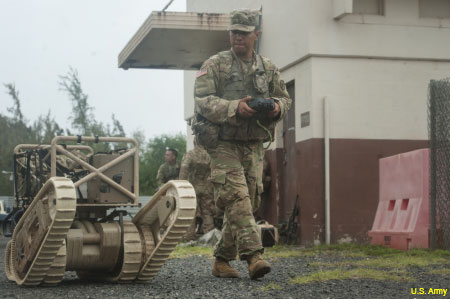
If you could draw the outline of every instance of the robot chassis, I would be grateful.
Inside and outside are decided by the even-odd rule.
[[[8,279],[20,285],[32,286],[39,285],[56,285],[63,279],[65,271],[75,271],[80,279],[118,282],[149,281],[157,274],[185,233],[195,217],[196,203],[196,195],[192,185],[186,181],[174,180],[162,186],[147,204],[139,210],[131,220],[125,220],[126,211],[113,210],[118,208],[139,207],[139,163],[137,142],[132,138],[102,137],[58,136],[53,139],[50,145],[19,145],[14,149],[15,157],[31,151],[43,150],[46,155],[34,161],[36,168],[46,164],[50,172],[48,179],[42,178],[42,174],[34,177],[43,187],[24,204],[17,188],[17,178],[19,174],[15,173],[15,204],[21,208],[23,213],[13,231],[11,240],[7,244],[5,255],[5,269]],[[80,144],[81,142],[102,143],[124,143],[128,146],[119,152],[105,153],[94,153],[92,147]],[[82,170],[83,176],[72,176],[57,170],[58,160],[63,156]],[[64,145],[71,142],[75,145]]]

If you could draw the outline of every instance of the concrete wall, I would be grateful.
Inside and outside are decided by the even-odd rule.
[[[450,19],[430,18],[419,18],[419,0],[385,0],[385,16],[373,15],[351,14],[337,20],[333,19],[333,11],[329,1],[316,1],[308,0],[312,3],[310,13],[310,24],[308,28],[309,44],[309,53],[337,55],[349,55],[380,56],[406,58],[450,59],[450,41],[448,37],[450,32]]]
[[[260,53],[268,57],[279,67],[286,65],[296,59],[309,53],[308,44],[308,27],[311,22],[310,18],[311,4],[318,1],[304,0],[283,0],[282,2],[270,0],[233,0],[221,1],[199,0],[187,0],[187,12],[206,12],[229,13],[235,9],[246,8],[258,10],[262,7],[262,15]],[[331,2],[323,0],[331,6]]]
[[[323,97],[329,98],[331,111],[330,130],[330,138],[377,139],[403,139],[414,140],[427,139],[427,100],[428,84],[431,79],[437,79],[448,77],[450,73],[450,62],[408,61],[373,59],[361,59],[311,58],[312,72],[312,100],[306,100],[311,106],[305,109],[311,109],[312,138],[323,138]],[[309,136],[301,131],[311,131],[307,127],[297,131],[297,141],[305,140]],[[297,115],[305,111],[299,110]]]
[[[311,110],[311,127],[297,130],[297,141],[323,137],[323,97],[328,97],[331,102],[331,138],[392,139],[410,139],[415,140],[427,138],[427,86],[430,80],[448,77],[450,70],[450,19],[420,17],[419,0],[384,0],[384,15],[349,14],[338,20],[333,19],[333,7],[329,1],[311,1],[308,31],[308,56],[301,58],[299,63],[310,65],[312,78],[308,79],[300,75],[304,67],[292,70],[287,66],[282,76],[295,72],[294,76],[311,82],[312,98],[297,98],[296,116],[300,125],[300,114]],[[435,3],[427,2],[428,12],[430,6],[443,4],[438,1]]]
[[[192,131],[189,124],[189,118],[193,117],[194,111],[194,93],[195,71],[184,71],[184,117],[187,122],[186,130],[187,134],[187,151],[193,149],[193,144],[194,136],[192,135]]]

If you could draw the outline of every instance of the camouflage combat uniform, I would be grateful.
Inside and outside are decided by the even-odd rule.
[[[214,202],[213,187],[210,181],[208,180],[210,175],[210,158],[206,150],[199,146],[195,146],[195,148],[184,155],[181,164],[179,179],[188,180],[193,186],[195,190],[197,198],[197,213],[196,217],[200,217],[202,220],[202,224],[200,230],[206,233],[214,228],[215,203]],[[196,226],[194,222],[186,234],[186,239],[195,239],[195,230]]]
[[[263,182],[263,191],[261,195],[261,201],[259,207],[256,211],[254,209],[254,216],[257,221],[262,220],[265,218],[265,213],[269,207],[268,206],[269,195],[269,191],[271,183],[271,173],[270,164],[268,159],[267,156],[264,156],[263,163],[262,184]]]
[[[158,187],[162,186],[170,180],[174,180],[178,179],[179,174],[180,170],[180,162],[176,161],[173,165],[167,162],[163,163],[160,167],[157,174],[157,181]]]
[[[256,229],[255,220],[252,213],[259,206],[260,196],[263,190],[262,181],[263,143],[269,140],[268,129],[273,137],[276,122],[284,117],[290,106],[291,102],[284,83],[280,78],[280,73],[270,60],[254,53],[251,63],[246,63],[238,58],[231,50],[219,53],[206,60],[197,74],[195,85],[195,104],[196,116],[193,127],[197,137],[196,122],[207,122],[211,125],[217,127],[218,137],[217,145],[207,147],[211,160],[211,177],[214,187],[214,195],[216,206],[225,211],[221,240],[217,243],[214,256],[229,260],[235,259],[238,253],[241,259],[262,251],[262,244]],[[255,97],[273,98],[280,106],[280,114],[274,119],[268,118],[266,114],[256,114],[250,119],[240,118],[237,114],[239,100],[249,95]]]

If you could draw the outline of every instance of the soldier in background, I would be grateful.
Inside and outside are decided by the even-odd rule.
[[[193,186],[195,190],[197,198],[197,206],[196,219],[192,224],[185,237],[185,240],[194,240],[196,237],[196,233],[197,223],[200,223],[199,232],[206,233],[214,228],[214,221],[215,207],[213,189],[213,184],[209,181],[210,171],[210,158],[206,150],[202,147],[198,145],[195,145],[194,149],[185,154],[182,160],[181,165],[179,179],[188,180]]]
[[[178,179],[179,174],[180,170],[180,163],[177,161],[178,151],[172,148],[167,148],[165,154],[165,163],[162,164],[159,168],[157,175],[157,180],[158,188],[165,184],[166,183],[170,180],[174,180]]]

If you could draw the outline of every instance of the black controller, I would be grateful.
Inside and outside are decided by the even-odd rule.
[[[248,103],[248,106],[254,110],[258,112],[269,112],[274,110],[275,108],[275,103],[273,99],[256,98],[252,98]]]

